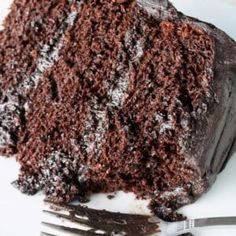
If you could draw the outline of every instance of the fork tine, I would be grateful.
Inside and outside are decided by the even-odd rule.
[[[62,232],[67,233],[71,235],[75,235],[88,236],[96,236],[100,235],[98,236],[104,235],[102,236],[107,236],[109,235],[105,233],[103,234],[99,234],[94,232],[90,230],[84,230],[76,228],[69,227],[55,224],[52,223],[42,222],[42,224],[52,229],[58,230]]]
[[[61,214],[61,213],[48,210],[43,210],[43,213],[50,214],[48,215],[54,216],[58,218],[65,219],[71,222],[74,222],[79,224],[79,225],[91,227],[91,224],[89,224],[89,221],[84,219],[78,218],[75,219],[75,217],[68,215],[70,216],[63,214]]]
[[[131,235],[147,235],[152,233],[156,233],[160,232],[158,224],[159,223],[155,218],[155,222],[151,222],[150,219],[151,217],[147,215],[138,215],[118,213],[109,212],[104,210],[99,210],[91,209],[87,207],[78,205],[74,206],[74,205],[55,204],[55,203],[48,202],[50,207],[48,210],[43,210],[43,212],[56,217],[63,220],[74,223],[83,228],[86,227],[86,228],[99,230],[107,233],[108,236],[115,232],[122,234]],[[95,230],[92,231],[95,232]]]
[[[83,213],[81,218],[76,217],[77,212],[71,211],[69,209],[69,215],[62,214],[57,211],[49,210],[44,210],[45,213],[55,216],[59,218],[68,220],[68,221],[76,223],[82,226],[86,226],[90,228],[101,230],[106,232],[110,235],[113,232],[126,233],[126,235],[131,235],[135,233],[137,235],[142,235],[149,232],[157,232],[158,226],[154,223],[148,222],[149,217],[146,216],[132,215],[116,213],[111,213],[111,212],[95,210],[83,207],[82,206],[83,211],[87,212],[86,218]],[[92,211],[96,212],[96,216],[95,214],[91,216],[90,212]],[[65,211],[65,207],[61,207],[62,210]],[[66,206],[67,209],[72,206]],[[101,213],[98,216],[97,212]],[[137,222],[135,219],[137,216]],[[79,210],[81,207],[79,205]],[[76,208],[77,210],[77,205]]]
[[[42,231],[40,234],[40,236],[56,236],[58,235],[52,234],[50,234]]]
[[[145,215],[123,214],[124,213],[115,213],[102,210],[91,209],[87,207],[78,205],[74,206],[75,205],[66,205],[62,204],[58,205],[52,202],[47,201],[54,209],[58,210],[62,210],[67,212],[71,215],[75,215],[89,218],[90,219],[96,218],[96,220],[100,220],[103,222],[107,220],[112,221],[117,224],[122,224],[122,221],[125,220],[127,224],[136,224],[140,222],[140,223],[147,222],[150,217],[151,216]]]
[[[85,227],[89,230],[90,228],[90,230],[94,229],[103,231],[109,233],[106,235],[110,235],[113,231],[115,231],[119,232],[127,230],[130,226],[128,225],[124,225],[124,227],[122,230],[118,228],[117,227],[117,223],[110,222],[104,221],[99,222],[99,224],[97,224],[97,221],[89,221],[89,218],[86,219],[88,220],[78,218],[72,215],[70,215],[60,214],[59,212],[55,212],[50,210],[43,210],[44,213],[54,216],[61,219],[66,220],[69,222],[72,222],[78,224],[78,226],[85,228],[83,227]],[[101,235],[100,233],[99,235]]]

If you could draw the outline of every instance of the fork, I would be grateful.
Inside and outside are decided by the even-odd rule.
[[[41,236],[81,235],[82,236],[116,236],[120,235],[133,236],[139,236],[143,235],[148,236],[150,235],[155,236],[174,236],[189,232],[196,228],[214,226],[221,226],[232,225],[236,226],[236,217],[219,217],[213,218],[191,219],[171,223],[162,221],[157,216],[127,214],[110,212],[103,210],[98,210],[92,209],[79,205],[74,205],[56,204],[48,201],[49,207],[43,210],[44,215],[55,217],[60,221],[57,223],[52,223],[51,220],[43,220],[42,224],[44,228],[41,232]]]

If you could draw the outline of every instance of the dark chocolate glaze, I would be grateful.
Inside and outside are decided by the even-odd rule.
[[[175,12],[174,17],[197,25],[204,29],[215,41],[215,55],[213,71],[214,75],[214,79],[212,85],[212,90],[216,93],[213,95],[217,98],[215,102],[210,101],[207,105],[209,109],[208,113],[204,116],[203,122],[199,122],[192,135],[192,143],[189,150],[189,155],[193,156],[199,163],[199,169],[204,183],[204,187],[200,189],[196,189],[188,197],[189,203],[195,201],[212,186],[215,181],[217,176],[225,167],[236,149],[236,68],[236,42],[221,30],[217,28],[213,25],[185,15],[182,13],[171,7],[172,12]],[[162,216],[162,218],[173,221],[173,215],[169,219],[169,214],[166,215],[163,209],[163,205],[156,208],[156,209],[157,214]],[[186,204],[185,203],[176,206],[176,209]],[[175,219],[181,219],[181,216],[177,214]],[[172,204],[170,202],[165,205]]]
[[[213,25],[198,20],[190,17],[186,18],[203,27],[209,35],[215,39],[215,58],[213,71],[214,75],[212,90],[214,90],[218,101],[214,103],[209,103],[210,112],[207,114],[205,124],[197,128],[201,131],[199,133],[199,138],[193,138],[199,141],[194,143],[192,150],[192,155],[196,155],[196,157],[200,162],[202,177],[205,178],[207,185],[206,190],[212,185],[219,173],[223,170],[233,153],[235,147],[236,135],[236,78],[236,44],[230,37]],[[203,150],[202,152],[198,153],[198,150]]]

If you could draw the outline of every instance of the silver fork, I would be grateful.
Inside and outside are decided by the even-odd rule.
[[[116,213],[110,212],[103,210],[97,210],[78,205],[77,206],[71,205],[58,205],[51,202],[48,209],[43,210],[44,215],[50,216],[59,220],[55,223],[48,219],[42,221],[43,228],[41,234],[43,236],[79,235],[84,236],[116,236],[120,235],[133,236],[149,235],[158,236],[174,236],[189,232],[196,228],[214,226],[223,226],[232,225],[236,226],[236,217],[221,217],[213,218],[191,219],[183,221],[170,223],[162,221],[158,218],[154,216],[144,215],[139,215]]]

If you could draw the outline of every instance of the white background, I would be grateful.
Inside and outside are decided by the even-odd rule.
[[[43,195],[40,193],[33,197],[23,195],[13,188],[10,183],[17,178],[18,165],[13,158],[9,159],[0,157],[0,187],[1,191],[0,196],[0,236],[38,236],[40,229],[41,211],[43,204]],[[236,155],[234,155],[223,173],[219,175],[218,179],[212,189],[194,204],[185,207],[180,210],[189,217],[229,216],[236,215]],[[232,38],[236,39],[236,0],[172,0],[173,3],[183,12],[214,24],[228,33]],[[111,210],[118,210],[123,212],[142,213],[147,213],[146,202],[136,201],[132,194],[126,195],[119,192],[113,200],[107,200],[105,196],[101,195],[92,196],[92,201],[89,203],[91,207],[100,208],[104,206]],[[232,236],[236,236],[236,227],[227,228],[209,229],[195,232],[195,236],[219,236],[223,235]],[[0,0],[0,23],[8,11],[10,0]]]

